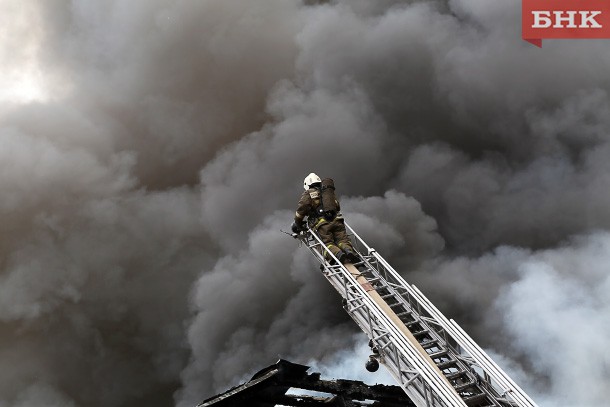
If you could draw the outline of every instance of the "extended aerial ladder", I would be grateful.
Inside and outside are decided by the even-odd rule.
[[[354,264],[341,264],[335,256],[329,253],[318,235],[309,228],[298,236],[320,263],[323,274],[343,298],[344,309],[369,337],[375,360],[379,360],[390,372],[413,402],[419,407],[538,407],[530,398],[483,350],[455,321],[447,319],[415,286],[407,283],[376,250],[370,247],[346,224],[360,260]]]

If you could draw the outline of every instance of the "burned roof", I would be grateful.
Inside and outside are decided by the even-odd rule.
[[[259,371],[247,382],[239,385],[225,392],[203,401],[196,407],[272,407],[277,405],[290,406],[343,406],[347,407],[364,405],[378,407],[411,407],[415,406],[399,386],[378,385],[368,385],[361,381],[345,380],[321,380],[319,373],[307,373],[310,367],[280,359],[278,362]]]

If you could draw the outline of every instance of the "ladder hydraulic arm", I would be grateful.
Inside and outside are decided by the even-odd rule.
[[[407,283],[387,262],[383,257],[361,239],[350,226],[345,224],[360,260],[354,264],[342,264],[329,252],[325,258],[326,248],[318,235],[309,228],[298,236],[320,263],[323,274],[343,298],[344,309],[367,335],[378,360],[386,367],[411,399],[419,407],[509,407],[537,407],[524,391],[495,363],[455,321],[447,319],[415,286]]]

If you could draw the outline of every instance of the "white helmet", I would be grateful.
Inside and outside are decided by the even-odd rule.
[[[321,180],[319,176],[314,173],[310,173],[304,180],[304,189],[307,190],[311,187],[312,184],[317,183],[321,183]]]

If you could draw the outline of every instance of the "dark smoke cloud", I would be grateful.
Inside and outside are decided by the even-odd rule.
[[[609,361],[585,349],[602,349],[608,338],[606,260],[610,177],[608,44],[604,41],[547,41],[542,50],[521,41],[519,1],[268,1],[220,0],[172,2],[165,0],[118,2],[0,1],[0,65],[6,74],[0,82],[0,220],[4,231],[0,235],[0,404],[10,406],[61,406],[192,405],[281,357],[328,366],[353,366],[348,353],[362,347],[356,326],[343,314],[337,294],[319,274],[308,253],[278,231],[289,225],[304,175],[312,171],[335,178],[346,215],[358,232],[494,354],[546,406],[603,406]],[[575,342],[564,332],[577,324],[585,334]]]
[[[20,84],[2,96],[0,134],[2,141],[0,186],[2,193],[0,218],[2,223],[0,311],[1,371],[0,404],[10,406],[56,405],[77,406],[170,405],[189,355],[185,324],[189,317],[188,296],[198,274],[213,267],[220,249],[202,219],[198,169],[225,145],[260,127],[266,119],[265,106],[267,92],[278,80],[291,77],[295,48],[293,36],[298,24],[295,3],[281,1],[255,5],[242,2],[103,2],[28,1],[16,6],[3,1],[2,7],[16,18],[2,25],[2,63],[18,76],[20,70],[31,70],[31,76],[43,79],[36,95]]]

